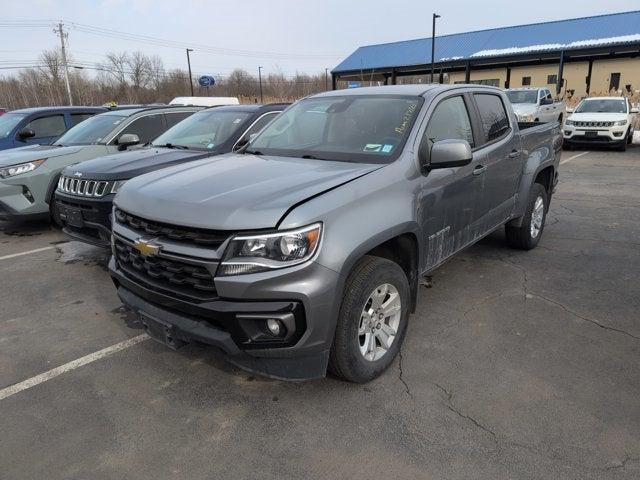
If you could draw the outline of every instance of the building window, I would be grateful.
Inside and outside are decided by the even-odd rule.
[[[552,85],[558,84],[557,83],[557,75],[548,75],[547,80],[547,84]]]
[[[621,73],[611,73],[610,80],[609,91],[615,90],[615,91],[619,90],[620,86]]]
[[[529,76],[525,77],[522,77],[522,86],[530,86],[531,84],[531,77]]]

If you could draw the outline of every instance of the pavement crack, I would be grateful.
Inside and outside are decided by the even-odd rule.
[[[605,468],[605,470],[609,470],[626,469],[628,463],[631,462],[640,462],[640,457],[635,458],[627,456],[620,463],[615,465],[611,465]]]
[[[398,352],[399,362],[398,361],[399,369],[399,373],[398,378],[400,381],[404,386],[406,394],[413,399],[413,396],[411,392],[408,384],[405,380],[403,376],[403,357],[401,347]]]
[[[633,334],[624,330],[613,327],[603,324],[598,321],[588,317],[586,317],[570,309],[560,302],[536,293],[529,292],[529,295],[533,296],[547,302],[555,305],[559,307],[568,313],[583,320],[591,323],[603,329],[623,334],[640,341],[640,337]]]
[[[468,415],[462,413],[450,404],[446,404],[447,408],[451,411],[455,413],[462,418],[467,420],[474,424],[477,427],[489,434],[496,440],[496,434],[492,430],[485,426],[474,418]]]

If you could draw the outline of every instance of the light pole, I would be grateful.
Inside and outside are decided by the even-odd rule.
[[[430,84],[434,82],[434,75],[435,55],[435,40],[436,24],[436,20],[437,18],[441,18],[441,16],[435,13],[433,13],[432,33],[431,58],[431,80]]]
[[[260,66],[258,68],[259,80],[260,98],[260,102],[262,105],[263,101],[263,90],[262,86],[261,69],[264,67]]]
[[[327,91],[329,90],[328,85],[328,68],[325,68],[325,91]]]
[[[194,50],[187,47],[186,51],[188,64],[189,80],[191,96],[194,96],[191,67],[190,62],[190,53]]]

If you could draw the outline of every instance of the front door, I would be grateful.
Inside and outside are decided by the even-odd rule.
[[[441,263],[448,257],[471,242],[477,234],[477,227],[481,212],[477,207],[481,197],[482,179],[476,172],[482,166],[475,154],[472,162],[466,166],[428,171],[423,175],[419,204],[425,249],[422,253],[422,271],[429,270]],[[448,139],[460,139],[468,141],[472,148],[476,145],[475,134],[469,113],[469,97],[459,94],[441,99],[431,114],[421,142],[428,142],[430,148],[435,142]]]

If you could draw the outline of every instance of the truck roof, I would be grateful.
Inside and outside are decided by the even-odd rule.
[[[321,93],[311,96],[314,98],[328,96],[371,95],[395,95],[422,96],[428,93],[436,94],[442,92],[462,88],[472,88],[480,90],[486,90],[498,92],[503,92],[500,88],[482,85],[470,84],[414,84],[410,85],[392,85],[335,90]]]

